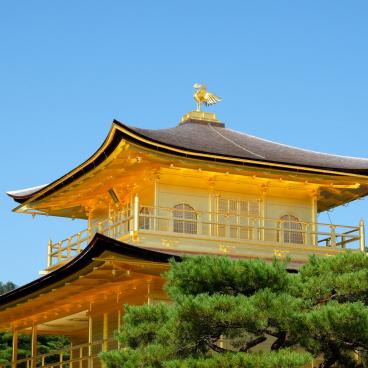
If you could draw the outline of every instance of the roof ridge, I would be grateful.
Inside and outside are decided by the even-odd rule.
[[[348,159],[361,160],[366,161],[368,158],[342,155],[337,154],[318,151],[314,150],[291,145],[283,143],[276,142],[272,140],[263,138],[253,135],[239,131],[230,128],[226,128],[226,130],[232,131],[232,132],[260,140],[266,142],[281,146],[306,152],[320,154],[333,157],[347,158]]]
[[[238,144],[232,140],[230,138],[226,137],[214,128],[212,125],[208,124],[208,127],[215,131],[216,133],[226,140],[230,142],[236,146],[236,147],[240,148],[245,151],[259,157],[263,159],[265,159],[267,158],[263,156],[253,152]]]

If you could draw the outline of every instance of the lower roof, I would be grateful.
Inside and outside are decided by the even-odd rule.
[[[29,298],[29,296],[47,288],[77,273],[90,264],[104,252],[108,251],[121,255],[143,261],[149,261],[155,263],[168,263],[170,259],[174,259],[179,262],[182,257],[168,253],[154,251],[130,245],[97,233],[87,247],[77,256],[63,266],[27,284],[2,295],[0,295],[0,311],[12,304],[18,303],[24,298]]]

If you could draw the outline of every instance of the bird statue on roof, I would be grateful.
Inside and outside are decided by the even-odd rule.
[[[197,111],[201,111],[200,108],[201,104],[204,104],[205,106],[209,106],[217,103],[221,101],[221,99],[213,93],[207,92],[206,87],[205,85],[196,83],[194,85],[195,92],[193,96],[197,104]]]

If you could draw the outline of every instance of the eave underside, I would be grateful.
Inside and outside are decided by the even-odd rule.
[[[101,309],[105,311],[125,303],[134,304],[141,304],[145,302],[148,284],[152,293],[160,294],[160,298],[165,298],[162,289],[163,280],[160,275],[168,269],[168,261],[172,256],[168,254],[145,250],[97,234],[90,244],[81,254],[66,265],[35,281],[0,297],[0,331],[15,329],[27,332],[34,323],[38,324],[38,328],[41,334],[78,334],[80,329],[85,327],[82,323],[86,313],[96,313]]]

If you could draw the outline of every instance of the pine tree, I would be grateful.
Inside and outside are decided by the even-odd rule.
[[[353,368],[364,367],[363,357],[368,354],[368,257],[360,253],[348,253],[334,257],[325,258],[312,256],[307,264],[297,273],[287,273],[286,262],[275,261],[271,264],[258,260],[235,260],[225,257],[213,257],[209,256],[187,257],[181,262],[171,262],[171,268],[166,274],[166,291],[172,300],[171,304],[160,303],[155,305],[127,306],[123,324],[118,336],[122,349],[102,354],[102,358],[109,368],[128,367],[174,368],[241,367],[303,367],[310,361],[312,356],[322,358],[321,368],[333,367],[346,367]]]

